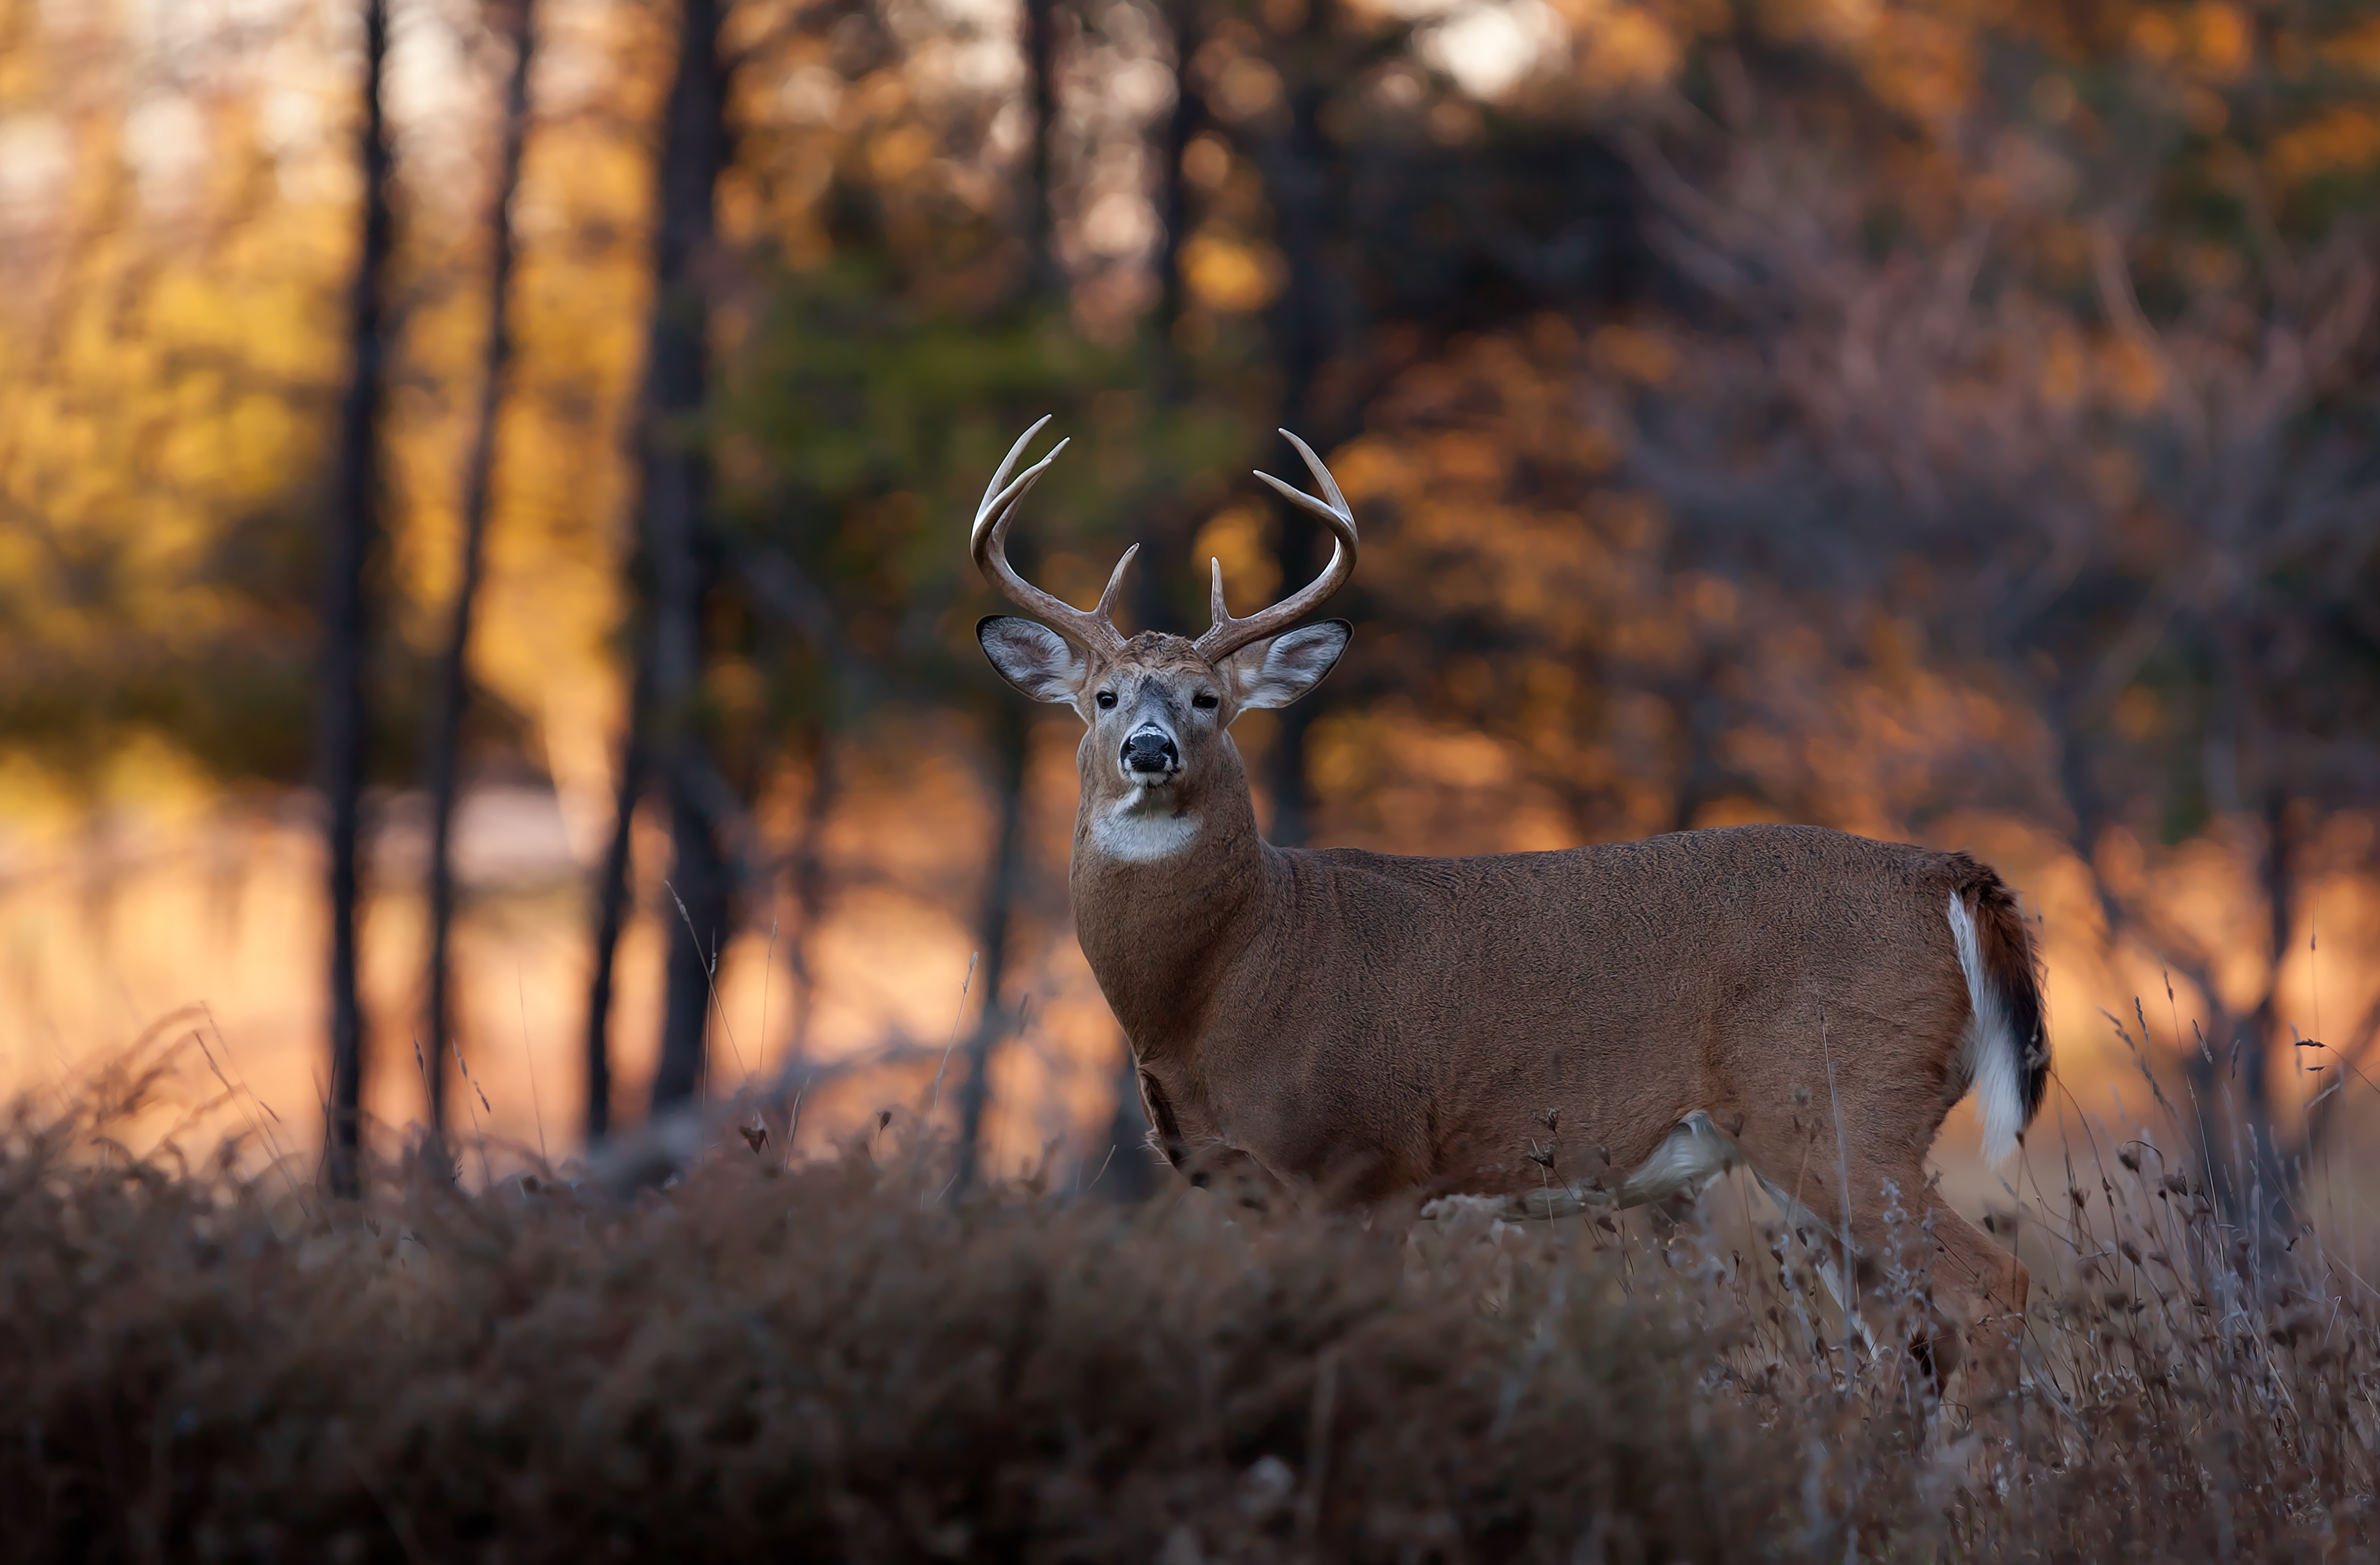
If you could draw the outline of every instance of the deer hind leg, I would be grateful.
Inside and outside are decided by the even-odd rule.
[[[1903,1304],[1912,1353],[1928,1373],[1943,1401],[1970,1408],[2015,1388],[2020,1363],[2019,1345],[2029,1279],[2024,1267],[1957,1212],[1927,1182],[1921,1167],[1888,1190],[1881,1176],[1871,1179],[1874,1195],[1854,1189],[1852,1235],[1863,1260],[1877,1264],[1881,1296]]]
[[[1798,1194],[1784,1187],[1755,1165],[1753,1175],[1779,1211],[1789,1237],[1817,1260],[1813,1268],[1828,1294],[1842,1310],[1847,1328],[1859,1336],[1872,1354],[1879,1350],[1879,1339],[1858,1304],[1862,1292],[1855,1263],[1847,1277],[1840,1224],[1814,1209],[1803,1197],[1826,1204],[1825,1191],[1813,1189],[1803,1180]],[[1795,1297],[1797,1312],[1803,1308],[1806,1297],[1796,1272],[1788,1267],[1783,1280]]]
[[[1755,1176],[1783,1215],[1788,1229],[1822,1257],[1816,1270],[1854,1329],[1874,1352],[1886,1341],[1904,1338],[1912,1356],[1948,1400],[1973,1400],[2015,1384],[2015,1332],[2021,1326],[2028,1279],[2023,1267],[1956,1212],[1926,1182],[1924,1169],[1912,1161],[1910,1167],[1889,1170],[1876,1162],[1852,1166],[1849,1265],[1835,1191],[1840,1172],[1800,1170],[1798,1193],[1755,1161]]]
[[[1929,1279],[1937,1310],[1949,1322],[1950,1360],[1938,1367],[1950,1401],[1949,1382],[1968,1404],[2016,1389],[2021,1366],[2021,1341],[2030,1279],[2025,1267],[1929,1190],[1924,1191],[1924,1207],[1935,1246]]]

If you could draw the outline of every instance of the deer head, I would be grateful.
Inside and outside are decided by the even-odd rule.
[[[1203,801],[1221,789],[1245,798],[1245,777],[1227,730],[1245,710],[1286,706],[1312,689],[1335,664],[1353,629],[1344,620],[1289,629],[1335,592],[1353,574],[1358,537],[1350,507],[1326,466],[1300,438],[1282,431],[1303,457],[1323,498],[1309,495],[1265,473],[1255,475],[1324,521],[1335,540],[1331,560],[1305,589],[1244,619],[1227,613],[1220,561],[1212,562],[1212,625],[1195,640],[1148,630],[1127,638],[1113,625],[1111,610],[1136,546],[1123,552],[1093,610],[1078,610],[1025,580],[1006,561],[1004,540],[1020,504],[1067,443],[1011,479],[1016,461],[1047,417],[1021,436],[993,477],[973,523],[970,551],[986,577],[1037,619],[992,615],[978,623],[978,637],[995,670],[1034,699],[1073,706],[1087,728],[1078,757],[1084,791],[1082,817],[1110,853],[1127,859],[1169,857],[1196,837]]]

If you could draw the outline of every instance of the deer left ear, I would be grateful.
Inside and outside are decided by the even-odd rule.
[[[1331,670],[1348,644],[1353,626],[1347,620],[1334,620],[1295,630],[1245,648],[1227,660],[1226,673],[1232,685],[1238,710],[1282,708],[1309,693]]]

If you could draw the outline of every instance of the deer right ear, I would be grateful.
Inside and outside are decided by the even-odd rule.
[[[995,670],[1020,692],[1036,700],[1070,705],[1075,702],[1088,673],[1087,658],[1071,643],[1040,623],[1014,616],[987,616],[977,626],[978,638]]]

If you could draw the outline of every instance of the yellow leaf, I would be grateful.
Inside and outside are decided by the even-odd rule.
[[[1206,307],[1225,312],[1245,313],[1261,309],[1274,297],[1279,288],[1279,262],[1270,252],[1245,242],[1203,234],[1192,237],[1183,248],[1182,267],[1191,291]]]

